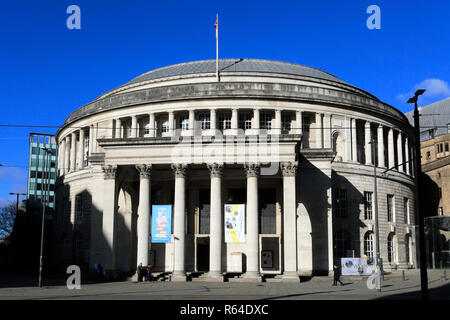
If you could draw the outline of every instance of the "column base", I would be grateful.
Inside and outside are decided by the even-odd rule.
[[[262,277],[260,273],[255,271],[248,271],[240,277],[239,276],[240,281],[245,282],[262,282]]]
[[[209,272],[207,273],[201,277],[203,281],[208,282],[224,282],[224,277],[221,273],[217,272]]]
[[[187,280],[187,279],[186,275],[171,275],[170,277],[170,281],[173,282],[186,282]]]
[[[301,281],[300,280],[298,273],[294,271],[288,271],[284,273],[283,272],[282,278],[281,276],[283,282],[292,282],[296,283]]]

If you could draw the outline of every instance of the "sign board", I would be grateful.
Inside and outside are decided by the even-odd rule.
[[[371,264],[367,264],[367,258],[341,258],[341,273],[343,276],[346,275],[368,276],[372,275],[375,271],[376,267],[375,263]]]
[[[225,204],[224,209],[224,217],[225,221],[224,225],[225,229],[225,243],[241,243],[245,242],[245,204]]]
[[[167,243],[171,241],[171,227],[172,209],[172,205],[153,205],[152,208],[152,232],[151,230],[152,243]]]

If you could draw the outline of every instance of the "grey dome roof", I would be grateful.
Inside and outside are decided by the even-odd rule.
[[[337,82],[346,84],[345,82],[330,74],[320,70],[309,67],[296,64],[276,61],[253,59],[219,59],[219,70],[221,73],[236,72],[250,72],[273,73],[302,76]],[[178,64],[156,69],[143,74],[130,81],[126,85],[139,83],[144,81],[175,76],[202,73],[216,73],[216,60],[203,60]]]

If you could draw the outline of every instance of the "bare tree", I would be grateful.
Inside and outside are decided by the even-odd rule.
[[[7,236],[12,232],[16,215],[16,204],[14,203],[10,203],[0,208],[0,238],[3,238]]]

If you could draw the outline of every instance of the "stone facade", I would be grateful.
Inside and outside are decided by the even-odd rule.
[[[61,264],[77,262],[89,267],[101,262],[108,272],[132,274],[139,263],[152,263],[154,271],[170,273],[172,281],[185,280],[189,273],[204,273],[206,280],[222,281],[227,273],[239,273],[243,280],[260,281],[262,276],[277,275],[286,281],[299,281],[299,276],[331,273],[333,262],[344,256],[373,256],[375,252],[374,225],[373,166],[377,166],[380,249],[385,269],[410,268],[414,262],[412,232],[414,221],[415,186],[411,162],[414,143],[411,128],[402,113],[366,92],[317,71],[301,75],[253,70],[244,72],[221,71],[220,82],[216,82],[215,73],[201,72],[201,62],[192,62],[200,64],[197,73],[183,73],[183,64],[177,76],[143,77],[150,80],[132,82],[111,91],[71,114],[57,133],[59,174],[56,195],[56,236]],[[231,203],[246,204],[246,243],[225,243],[223,206]],[[173,204],[172,242],[168,243],[151,243],[151,205]],[[262,262],[261,253],[272,257]],[[277,66],[280,62],[264,62]]]

